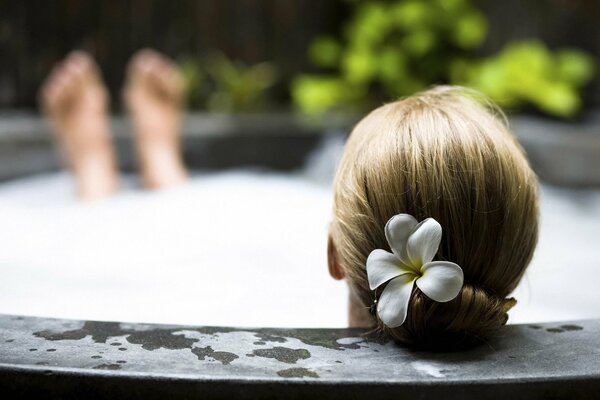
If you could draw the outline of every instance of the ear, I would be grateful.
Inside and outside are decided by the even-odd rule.
[[[336,280],[340,280],[344,279],[345,275],[344,271],[338,261],[337,251],[333,240],[331,234],[329,234],[328,241],[327,251],[328,259],[328,267],[330,275]]]

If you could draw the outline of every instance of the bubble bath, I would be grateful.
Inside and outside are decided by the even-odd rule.
[[[0,255],[0,313],[95,320],[252,327],[346,327],[347,305],[347,285],[329,277],[326,264],[326,241],[332,198],[330,181],[309,168],[300,173],[282,174],[245,170],[214,173],[197,173],[183,186],[162,193],[138,190],[132,177],[125,177],[122,191],[112,199],[88,204],[78,202],[72,194],[72,183],[67,173],[54,173],[21,179],[0,185],[0,241],[2,248]],[[600,317],[600,293],[596,285],[600,277],[600,262],[597,256],[600,234],[600,191],[579,192],[542,186],[541,232],[539,243],[533,262],[515,293],[518,303],[510,314],[509,323],[553,321]]]

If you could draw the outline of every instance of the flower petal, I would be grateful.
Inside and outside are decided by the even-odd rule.
[[[406,248],[409,260],[414,266],[421,266],[433,260],[434,257],[439,247],[442,235],[442,227],[434,218],[428,218],[419,223],[418,225],[410,235],[408,238]]]
[[[423,275],[415,281],[420,290],[428,297],[437,302],[447,302],[455,298],[459,293],[463,285],[464,277],[462,269],[455,263],[444,261],[436,261],[425,264],[421,269]]]
[[[373,290],[393,278],[408,273],[415,273],[411,270],[406,268],[395,255],[381,249],[377,249],[372,251],[368,257],[366,264],[367,273],[370,289]]]
[[[388,220],[385,226],[385,235],[392,252],[405,264],[410,265],[409,259],[407,253],[407,242],[410,235],[418,224],[418,222],[412,215],[406,214],[397,214]]]
[[[408,306],[415,280],[417,276],[411,273],[398,276],[388,283],[378,301],[378,305],[377,310],[379,317],[388,327],[393,328],[397,327],[403,324],[407,315]]]

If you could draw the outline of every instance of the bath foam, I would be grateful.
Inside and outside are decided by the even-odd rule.
[[[88,204],[77,202],[71,193],[72,183],[68,174],[54,174],[24,179],[0,186],[0,241],[3,249],[0,253],[0,313],[7,313],[81,319],[204,325],[302,327],[342,327],[346,325],[347,290],[345,284],[331,279],[326,268],[326,240],[331,208],[331,189],[296,176],[246,172],[231,172],[219,174],[197,174],[185,185],[163,192],[150,192],[137,189],[131,178],[126,179],[124,191],[109,200]]]
[[[165,192],[148,192],[138,189],[131,177],[125,177],[123,189],[119,195],[102,202],[82,205],[73,197],[70,177],[65,173],[36,176],[0,185],[0,270],[0,313],[83,319],[204,325],[293,327],[342,327],[346,325],[347,286],[328,277],[326,265],[326,238],[331,208],[331,186],[324,182],[316,183],[305,176],[241,171],[233,171],[215,174],[195,174],[186,185]],[[540,241],[533,261],[515,294],[519,304],[510,312],[509,323],[553,321],[600,317],[600,294],[596,289],[600,274],[600,261],[597,256],[600,234],[600,190],[579,192],[542,186]]]

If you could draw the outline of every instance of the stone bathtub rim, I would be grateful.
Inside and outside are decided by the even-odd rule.
[[[103,377],[118,377],[134,379],[147,379],[171,381],[196,381],[230,383],[250,383],[254,384],[288,382],[292,380],[308,381],[306,378],[294,377],[290,378],[276,377],[248,377],[244,378],[216,377],[208,375],[185,373],[148,373],[136,371],[95,370],[84,368],[29,365],[23,365],[0,363],[0,375],[5,371],[12,371],[33,372],[45,374],[51,372],[55,375],[85,375]],[[343,384],[347,383],[378,386],[401,385],[416,386],[421,385],[442,384],[451,386],[462,385],[524,384],[529,383],[560,382],[574,382],[592,379],[600,380],[600,375],[591,373],[589,374],[581,374],[554,376],[545,376],[521,378],[512,377],[508,378],[456,379],[434,379],[419,381],[401,381],[383,378],[378,380],[354,379],[346,381],[328,378],[320,379],[309,379],[312,384],[322,385]]]
[[[92,390],[95,398],[112,398],[123,395],[148,399],[167,395],[174,398],[244,398],[284,396],[292,398],[324,398],[369,397],[392,398],[400,394],[411,396],[418,393],[417,399],[438,399],[441,393],[448,400],[470,398],[501,398],[497,393],[511,393],[512,399],[544,399],[551,395],[556,399],[587,399],[593,393],[600,393],[600,319],[509,325],[499,332],[498,338],[468,351],[443,353],[413,351],[384,340],[358,337],[365,330],[304,328],[242,328],[72,320],[0,314],[0,391],[16,397],[26,394],[43,395],[50,398],[79,397]],[[256,349],[277,349],[307,353],[291,361],[258,353]],[[217,354],[237,356],[226,363]]]

